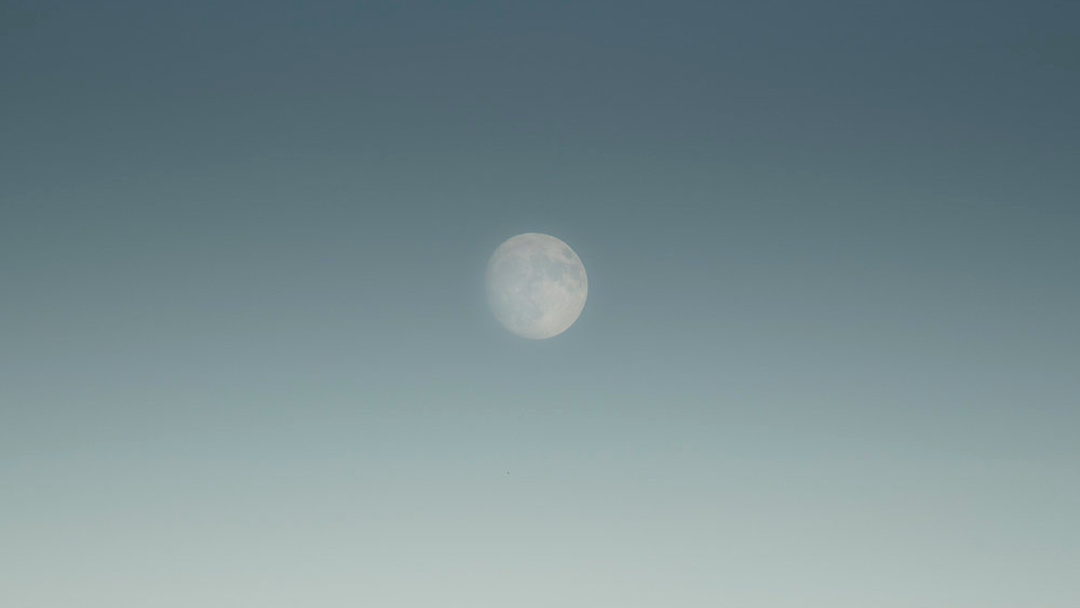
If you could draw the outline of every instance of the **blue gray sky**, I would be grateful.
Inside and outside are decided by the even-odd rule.
[[[0,18],[0,604],[23,607],[576,607],[1066,608],[1080,603],[1080,277],[1080,50],[1077,3],[1048,1],[464,2],[2,1]],[[553,340],[527,342],[504,331],[486,308],[482,286],[486,258],[503,240],[521,232],[547,232],[571,244],[589,270],[589,299],[578,323]]]

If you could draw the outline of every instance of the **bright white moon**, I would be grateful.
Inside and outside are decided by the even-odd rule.
[[[497,320],[508,330],[520,336],[531,339],[546,339],[562,333],[574,323],[584,308],[587,295],[587,278],[584,266],[575,252],[564,242],[547,234],[527,233],[512,237],[500,245],[490,258],[486,273],[488,302]]]

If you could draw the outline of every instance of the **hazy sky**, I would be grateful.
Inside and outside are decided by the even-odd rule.
[[[1068,1],[765,1],[705,2],[57,1],[0,0],[0,605],[22,608],[407,607],[1071,608],[1080,604],[1080,103],[1080,4]],[[527,341],[502,330],[486,308],[482,283],[487,257],[504,239],[522,232],[547,232],[571,244],[588,269],[589,299],[578,323],[552,340]]]

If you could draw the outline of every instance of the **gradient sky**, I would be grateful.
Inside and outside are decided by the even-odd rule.
[[[0,605],[24,608],[356,607],[1071,608],[1080,604],[1080,52],[1080,3],[1064,1],[426,2],[0,1]],[[589,299],[578,323],[551,341],[523,341],[500,328],[485,306],[482,284],[486,259],[501,241],[520,232],[547,232],[571,244],[589,270]]]

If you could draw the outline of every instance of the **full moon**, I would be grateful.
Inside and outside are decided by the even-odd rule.
[[[492,255],[487,265],[486,278],[488,302],[497,320],[508,330],[522,337],[539,340],[555,336],[565,331],[576,321],[584,307],[587,295],[587,278],[584,266],[575,252],[564,242],[549,235],[537,233],[527,233],[515,236],[502,243]]]

